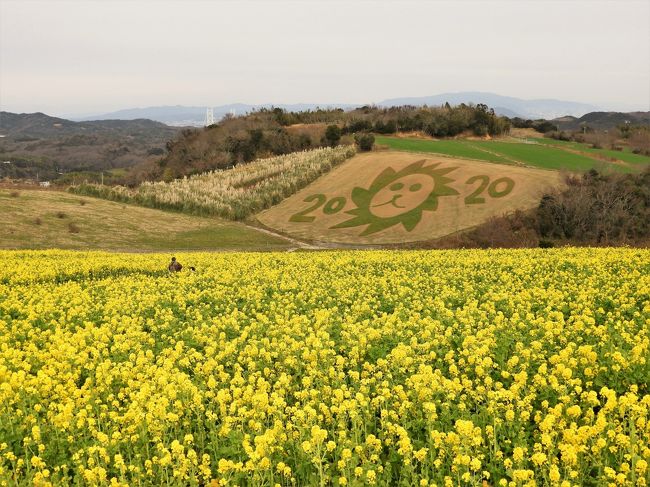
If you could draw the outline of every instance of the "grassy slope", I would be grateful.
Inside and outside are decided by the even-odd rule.
[[[545,138],[534,138],[535,142],[546,145],[550,145],[562,148],[568,148],[574,150],[616,159],[632,164],[639,165],[650,164],[650,157],[630,152],[629,148],[625,147],[623,151],[618,151],[602,149],[595,149],[586,144],[576,142],[562,141]]]
[[[0,229],[0,248],[37,249],[49,248],[151,251],[176,250],[224,250],[228,249],[255,250],[282,250],[289,246],[287,241],[273,237],[240,224],[217,219],[189,216],[53,191],[19,190],[19,197],[12,197],[8,189],[0,189],[1,224]],[[78,233],[70,233],[71,224],[78,228]]]
[[[427,152],[465,158],[483,160],[491,162],[506,163],[511,163],[507,158],[480,150],[462,141],[454,140],[437,140],[415,139],[400,138],[381,136],[376,136],[376,143],[386,145],[393,149],[397,150],[417,152]]]
[[[633,171],[635,166],[650,163],[650,158],[626,152],[612,151],[589,148],[583,144],[548,142],[549,139],[534,139],[536,143],[526,143],[491,141],[445,140],[408,139],[382,136],[377,136],[376,140],[378,144],[386,145],[395,150],[435,153],[494,162],[511,164],[516,160],[528,165],[548,169],[563,169],[575,171],[584,171],[592,168],[601,169],[605,167],[615,170],[625,172]],[[614,164],[606,161],[613,158],[623,161],[629,165]]]
[[[572,171],[586,171],[598,165],[599,161],[592,158],[566,151],[558,148],[534,144],[491,141],[472,141],[471,144],[494,151],[525,163],[525,164],[541,168],[557,170],[564,169]]]

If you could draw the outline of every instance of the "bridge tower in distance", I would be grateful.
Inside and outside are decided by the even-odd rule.
[[[205,126],[213,125],[215,122],[214,118],[213,109],[211,108],[207,108],[206,111]]]

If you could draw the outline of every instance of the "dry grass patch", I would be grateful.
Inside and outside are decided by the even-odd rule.
[[[147,251],[154,250],[195,249],[216,250],[220,249],[281,250],[289,246],[285,241],[259,232],[241,224],[228,222],[214,218],[203,218],[128,205],[97,199],[87,199],[85,205],[81,205],[79,198],[63,192],[53,191],[23,190],[20,199],[10,198],[9,191],[0,189],[0,206],[3,210],[3,223],[0,227],[0,249],[38,249],[49,248],[126,250]]]

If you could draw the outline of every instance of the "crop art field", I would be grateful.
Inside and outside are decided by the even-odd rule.
[[[544,192],[561,184],[561,176],[557,172],[430,155],[414,154],[392,151],[383,151],[359,154],[337,167],[302,190],[256,216],[262,224],[299,238],[313,241],[352,244],[385,244],[424,241],[450,234],[484,222],[488,218],[521,209],[528,209],[537,206]]]
[[[179,261],[198,270],[170,275],[164,268],[169,255],[76,253],[62,251],[0,252],[0,485],[358,485],[562,485],[648,485],[650,453],[650,364],[650,251],[627,249],[566,249],[562,250],[245,254],[182,254]]]

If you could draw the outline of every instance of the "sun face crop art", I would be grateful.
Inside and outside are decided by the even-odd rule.
[[[410,165],[398,172],[391,168],[386,168],[372,183],[369,189],[355,187],[352,192],[352,198],[357,207],[347,212],[355,217],[336,225],[331,228],[344,228],[367,225],[361,235],[371,234],[401,223],[407,231],[412,231],[421,220],[423,211],[436,211],[439,198],[448,195],[458,194],[458,191],[446,185],[454,180],[444,176],[455,169],[454,167],[438,168],[439,164],[424,165],[425,161],[421,160]]]
[[[347,252],[307,254],[182,254],[177,258],[198,271],[171,274],[164,269],[169,256],[62,252],[0,252],[0,485],[252,485],[256,486],[475,485],[513,486],[648,485],[650,454],[650,363],[650,251],[630,249],[567,249],[559,250],[409,252]]]

